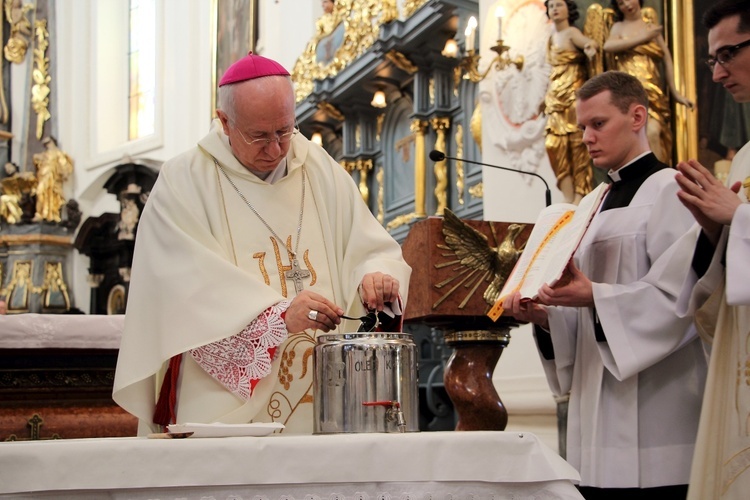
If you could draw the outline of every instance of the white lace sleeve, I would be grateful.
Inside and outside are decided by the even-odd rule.
[[[244,400],[249,399],[256,384],[263,378],[271,373],[271,364],[277,348],[285,341],[288,335],[283,315],[292,300],[284,300],[268,308],[239,333],[215,342],[190,350],[190,355],[206,372],[222,384],[231,392]]]

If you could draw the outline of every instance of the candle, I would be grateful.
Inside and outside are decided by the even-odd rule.
[[[502,40],[502,21],[505,14],[504,8],[502,6],[498,6],[495,11],[495,15],[497,19],[498,27],[497,36],[497,40]]]
[[[475,46],[475,32],[477,25],[477,21],[475,17],[471,16],[467,22],[467,26],[465,31],[466,41],[466,50],[474,50]]]

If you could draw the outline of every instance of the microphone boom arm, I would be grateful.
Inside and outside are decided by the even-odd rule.
[[[429,157],[432,161],[437,162],[442,161],[446,159],[450,159],[467,163],[490,167],[512,172],[535,176],[543,182],[545,186],[545,198],[546,206],[551,206],[551,192],[548,183],[540,174],[533,172],[529,172],[517,169],[484,163],[466,159],[446,156],[443,152],[437,150],[433,150],[429,153]]]

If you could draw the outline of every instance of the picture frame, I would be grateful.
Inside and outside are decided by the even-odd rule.
[[[246,55],[250,51],[254,51],[257,40],[257,26],[258,0],[212,0],[211,11],[212,9],[213,42],[211,118],[216,118],[218,84],[225,71],[232,63]]]

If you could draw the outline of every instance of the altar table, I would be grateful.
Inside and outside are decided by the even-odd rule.
[[[574,486],[580,479],[577,471],[531,433],[474,431],[469,432],[431,432],[396,434],[360,434],[215,438],[149,439],[145,437],[8,442],[0,443],[0,498],[113,499],[320,500],[473,499],[582,499]]]
[[[82,438],[135,436],[137,428],[137,419],[116,405],[111,397],[117,355],[124,323],[124,315],[31,314],[0,315],[0,442],[9,439],[25,439],[41,437]]]
[[[124,315],[76,315],[54,314],[19,314],[15,315],[0,315],[0,349],[118,349],[124,324]]]

